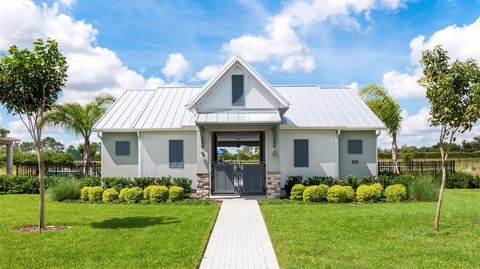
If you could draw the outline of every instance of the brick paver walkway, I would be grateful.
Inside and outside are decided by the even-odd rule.
[[[265,223],[258,204],[256,200],[231,199],[223,201],[218,217],[208,243],[207,248],[201,263],[200,269],[204,269],[219,268],[223,269],[236,268],[264,268],[275,269],[279,267],[270,239]]]

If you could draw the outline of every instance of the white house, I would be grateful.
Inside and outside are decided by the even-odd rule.
[[[98,122],[94,127],[102,141],[102,176],[114,176],[135,177],[158,176],[187,177],[192,179],[198,196],[265,194],[269,197],[278,197],[287,177],[300,175],[305,178],[315,176],[344,177],[350,175],[361,176],[377,174],[377,137],[384,125],[357,95],[356,91],[348,88],[321,88],[316,85],[302,85],[272,86],[239,56],[235,56],[226,63],[217,76],[201,87],[161,87],[154,90],[127,90]],[[219,159],[219,147],[236,147],[242,145],[256,147],[259,151],[259,160],[255,162],[226,162]]]

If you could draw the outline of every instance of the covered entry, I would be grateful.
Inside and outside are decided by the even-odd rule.
[[[265,194],[266,188],[266,181],[264,155],[264,132],[250,132],[243,131],[239,132],[213,132],[212,151],[213,160],[212,165],[212,175],[211,182],[212,194],[217,195],[254,195]]]

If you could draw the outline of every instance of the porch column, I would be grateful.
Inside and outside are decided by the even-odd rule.
[[[196,174],[197,178],[196,197],[200,199],[204,199],[209,198],[210,192],[210,173],[198,173]]]
[[[12,174],[13,172],[13,143],[8,143],[7,145],[6,143],[7,151],[7,155],[6,162],[7,160],[6,167],[6,173],[8,174]]]

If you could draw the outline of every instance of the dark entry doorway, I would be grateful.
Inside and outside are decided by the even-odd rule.
[[[214,132],[212,144],[213,153],[212,174],[212,194],[217,195],[254,195],[265,194],[266,187],[265,182],[264,141],[264,132],[249,132],[244,131],[240,132]]]

